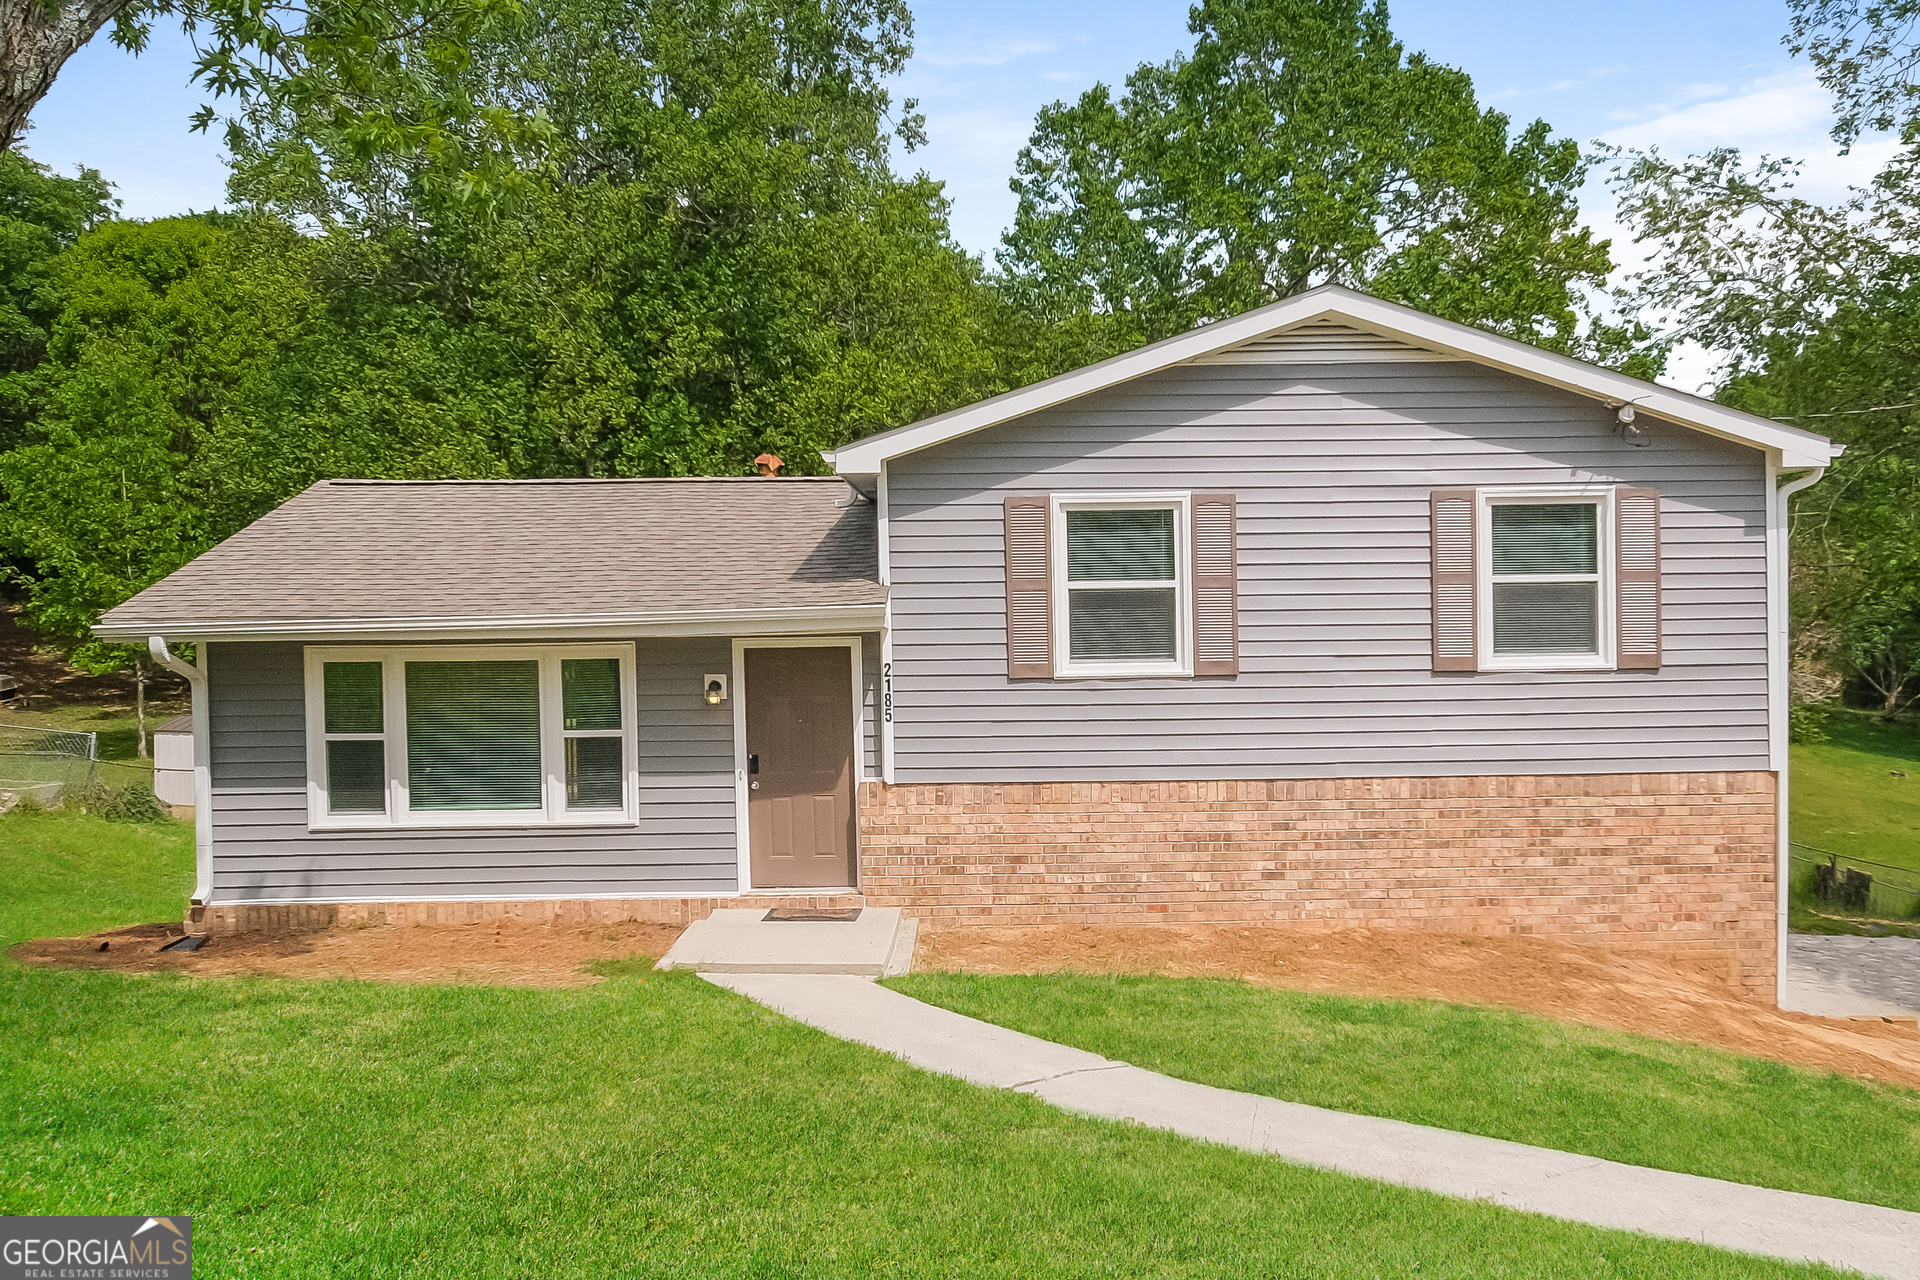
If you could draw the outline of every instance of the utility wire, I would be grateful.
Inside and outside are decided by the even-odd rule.
[[[1785,416],[1769,419],[1775,421],[1788,422],[1812,419],[1820,419],[1908,409],[1920,406],[1920,401],[1893,405],[1845,411]]]

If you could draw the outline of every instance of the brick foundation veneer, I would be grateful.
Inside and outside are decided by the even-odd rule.
[[[519,901],[428,901],[379,903],[305,904],[237,903],[188,908],[186,923],[189,932],[218,935],[257,931],[295,933],[379,925],[462,925],[502,919],[521,923],[564,926],[627,923],[688,925],[722,908],[793,908],[820,910],[859,906],[864,902],[858,893],[790,896],[759,895],[723,898],[564,899]]]
[[[1542,936],[1650,947],[1716,959],[1735,986],[1771,1000],[1775,971],[1775,778],[1771,772],[1140,783],[862,785],[862,890],[868,905],[906,907],[920,917],[954,923],[1263,923],[1308,928],[1369,928]]]

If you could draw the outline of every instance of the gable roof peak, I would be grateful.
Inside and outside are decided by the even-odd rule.
[[[1214,321],[1144,347],[951,411],[859,440],[825,456],[837,473],[850,479],[877,477],[887,461],[1182,364],[1255,362],[1254,357],[1232,358],[1235,351],[1260,352],[1270,346],[1305,354],[1311,338],[1336,324],[1383,341],[1376,351],[1426,353],[1375,356],[1384,359],[1447,359],[1477,363],[1607,403],[1631,403],[1641,412],[1764,451],[1775,465],[1788,469],[1826,466],[1840,451],[1825,437],[1729,408],[1708,400],[1336,285],[1325,285],[1239,315]],[[1271,345],[1276,334],[1302,336]]]

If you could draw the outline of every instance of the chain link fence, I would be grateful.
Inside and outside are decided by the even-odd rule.
[[[0,723],[0,813],[25,798],[43,807],[55,807],[66,794],[85,794],[94,786],[98,764],[98,733],[76,732]]]
[[[1790,845],[1793,893],[1824,910],[1836,910],[1887,919],[1898,919],[1920,916],[1920,871],[1852,857],[1796,842]]]

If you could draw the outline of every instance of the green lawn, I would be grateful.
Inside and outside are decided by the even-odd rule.
[[[1422,1001],[1365,1000],[1265,988],[1230,980],[1078,975],[1019,977],[921,973],[888,984],[929,1003],[1187,1080],[1347,1111],[1376,1115],[1721,1179],[1920,1210],[1920,1094],[1699,1047],[1497,1010]]]
[[[1841,710],[1830,716],[1828,742],[1792,747],[1791,832],[1795,845],[1789,927],[1801,933],[1898,933],[1920,937],[1920,817],[1920,725],[1907,721],[1890,724],[1866,713]],[[1810,869],[1828,853],[1863,861],[1876,881],[1868,911],[1856,915],[1812,898]]]
[[[94,817],[58,812],[16,812],[0,818],[0,909],[0,949],[34,937],[76,936],[133,923],[180,920],[193,883],[193,825],[177,822],[143,824],[110,822]]]
[[[1907,721],[1891,725],[1861,713],[1839,712],[1830,717],[1828,742],[1792,747],[1792,838],[1798,842],[1837,853],[1920,871],[1920,726]]]
[[[643,962],[613,965],[603,986],[557,991],[113,975],[35,970],[0,961],[0,1213],[192,1213],[202,1277],[564,1276],[783,1277],[869,1276],[1468,1276],[1692,1277],[1832,1274],[1536,1218],[1322,1173],[1140,1129],[1071,1117],[1025,1096],[973,1088],[816,1033],[686,975],[654,975]],[[0,934],[13,938],[173,916],[191,859],[184,832],[35,814],[0,818]]]

